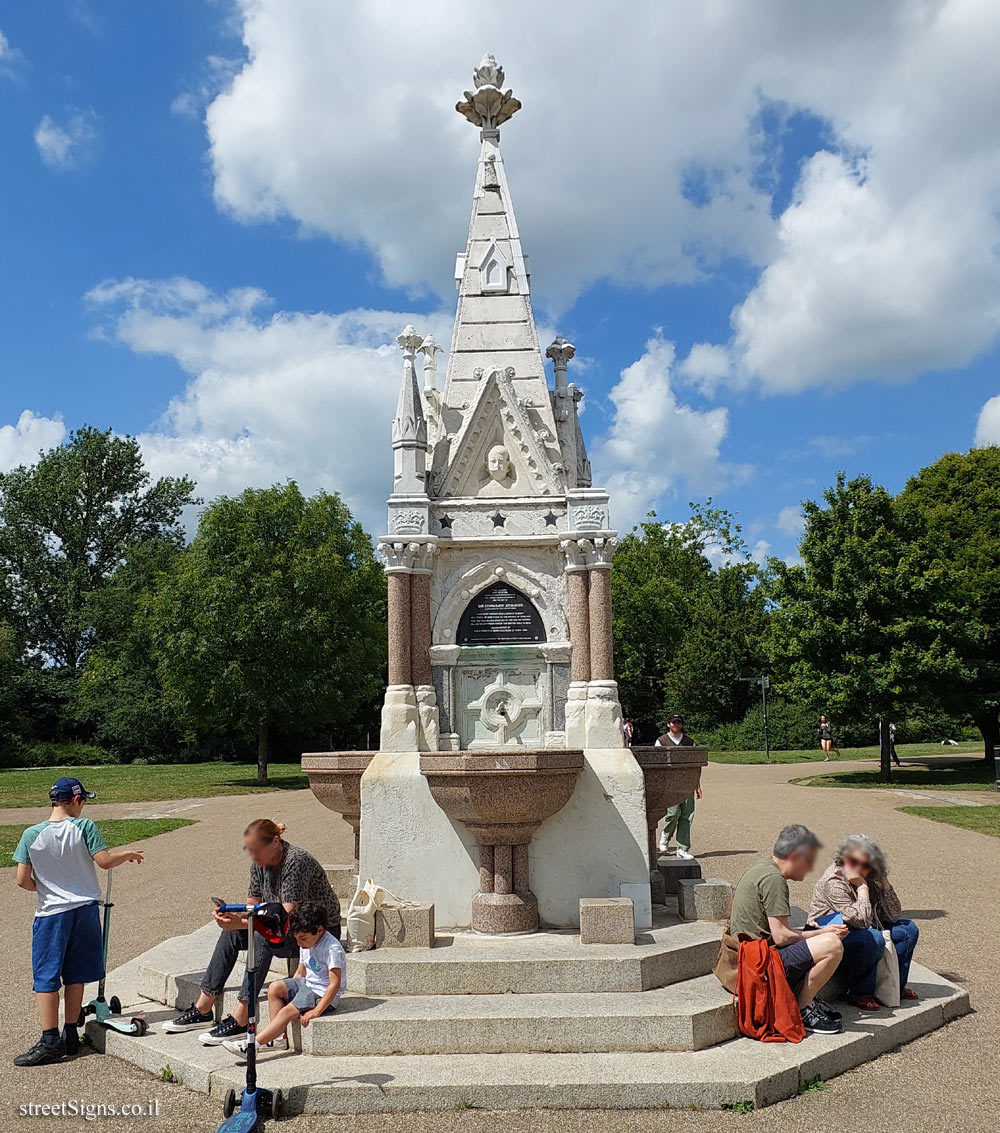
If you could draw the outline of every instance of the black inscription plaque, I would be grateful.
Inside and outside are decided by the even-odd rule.
[[[459,645],[489,645],[545,642],[546,637],[542,618],[534,605],[522,592],[505,583],[499,582],[489,586],[473,598],[463,613],[458,626],[457,639]]]

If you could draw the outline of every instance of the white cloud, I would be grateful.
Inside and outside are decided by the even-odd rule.
[[[974,442],[976,447],[987,447],[993,445],[1000,445],[1000,395],[991,398],[985,403],[978,417]]]
[[[384,528],[384,499],[391,487],[390,423],[398,390],[401,363],[394,337],[407,322],[447,343],[451,317],[355,309],[341,314],[268,312],[269,298],[256,288],[215,293],[195,281],[183,278],[164,281],[128,279],[100,284],[87,297],[107,319],[100,333],[140,353],[172,357],[191,378],[186,389],[174,399],[156,426],[138,437],[153,475],[191,475],[205,500],[294,477],[308,494],[320,489],[337,491],[373,534]]]
[[[22,464],[34,464],[40,452],[58,445],[66,438],[66,429],[62,420],[38,415],[29,410],[24,410],[15,425],[8,424],[0,426],[0,471],[8,471]]]
[[[211,55],[204,61],[199,79],[195,84],[182,90],[173,100],[170,105],[171,112],[184,117],[198,118],[202,115],[207,105],[225,89],[229,86],[234,76],[240,68],[241,61],[218,55]]]
[[[63,170],[77,167],[90,157],[98,138],[99,117],[92,107],[81,109],[74,109],[63,124],[57,124],[50,115],[43,116],[34,133],[35,144],[43,161],[52,168]]]
[[[776,522],[776,527],[790,537],[796,538],[804,532],[805,520],[802,511],[801,505],[789,505],[780,510]]]
[[[612,495],[613,517],[617,527],[627,529],[639,521],[683,480],[695,493],[708,494],[728,479],[733,470],[725,468],[720,462],[720,447],[728,429],[728,411],[720,406],[703,412],[679,403],[671,386],[675,357],[674,344],[658,337],[648,341],[644,355],[624,370],[609,395],[615,414],[608,434],[591,445],[596,484],[606,487]]]
[[[23,54],[17,49],[12,47],[4,32],[0,29],[0,76],[14,77],[23,61]]]
[[[542,304],[555,311],[599,277],[635,286],[691,281],[733,256],[763,270],[733,314],[733,339],[712,353],[697,347],[680,375],[710,385],[726,375],[780,392],[874,377],[900,380],[929,369],[960,366],[988,347],[997,332],[1000,307],[1000,152],[992,125],[1000,119],[1000,85],[994,80],[1000,9],[992,0],[846,0],[843,4],[799,6],[780,0],[684,5],[641,0],[618,12],[610,35],[604,8],[582,0],[548,6],[517,0],[490,9],[429,0],[421,5],[331,5],[325,0],[237,0],[247,59],[231,86],[210,104],[206,118],[216,200],[246,222],[291,216],[307,229],[371,247],[390,284],[445,290],[467,207],[476,136],[451,108],[484,48],[495,51],[525,109],[503,130],[508,169]],[[826,124],[829,148],[806,159],[791,202],[777,221],[770,216],[781,143],[761,130],[759,110],[763,104],[806,112]]]

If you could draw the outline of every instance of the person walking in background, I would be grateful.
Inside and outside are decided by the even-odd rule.
[[[667,809],[664,827],[659,840],[659,849],[662,854],[668,852],[671,841],[676,834],[677,847],[676,856],[681,859],[690,860],[694,857],[691,851],[691,830],[696,802],[703,797],[702,790],[699,784],[694,793],[679,804]],[[683,718],[677,713],[668,718],[668,731],[657,739],[654,746],[664,747],[675,746],[694,746],[694,741],[685,732]]]
[[[626,746],[631,746],[633,741],[634,731],[634,727],[633,722],[629,719],[625,719],[622,727],[624,740]]]
[[[837,751],[838,756],[840,756],[840,751],[835,742],[833,736],[832,725],[828,717],[829,716],[821,715],[819,729],[821,747],[824,754],[824,761],[829,763],[831,749]]]

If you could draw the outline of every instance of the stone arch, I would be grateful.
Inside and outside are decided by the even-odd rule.
[[[553,581],[548,574],[496,557],[471,567],[461,575],[443,596],[434,619],[432,640],[434,645],[454,645],[461,615],[472,598],[488,586],[499,581],[506,581],[530,599],[538,610],[543,620],[549,641],[569,641],[569,629],[565,613],[557,599]]]

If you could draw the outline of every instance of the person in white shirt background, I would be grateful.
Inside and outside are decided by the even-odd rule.
[[[677,847],[676,858],[691,860],[694,856],[691,851],[691,830],[696,802],[704,796],[700,784],[693,794],[679,804],[668,808],[663,829],[659,841],[659,849],[661,853],[667,853],[672,839],[676,836]],[[668,731],[657,739],[654,746],[694,746],[694,741],[685,733],[683,717],[678,714],[672,714],[668,720]]]

